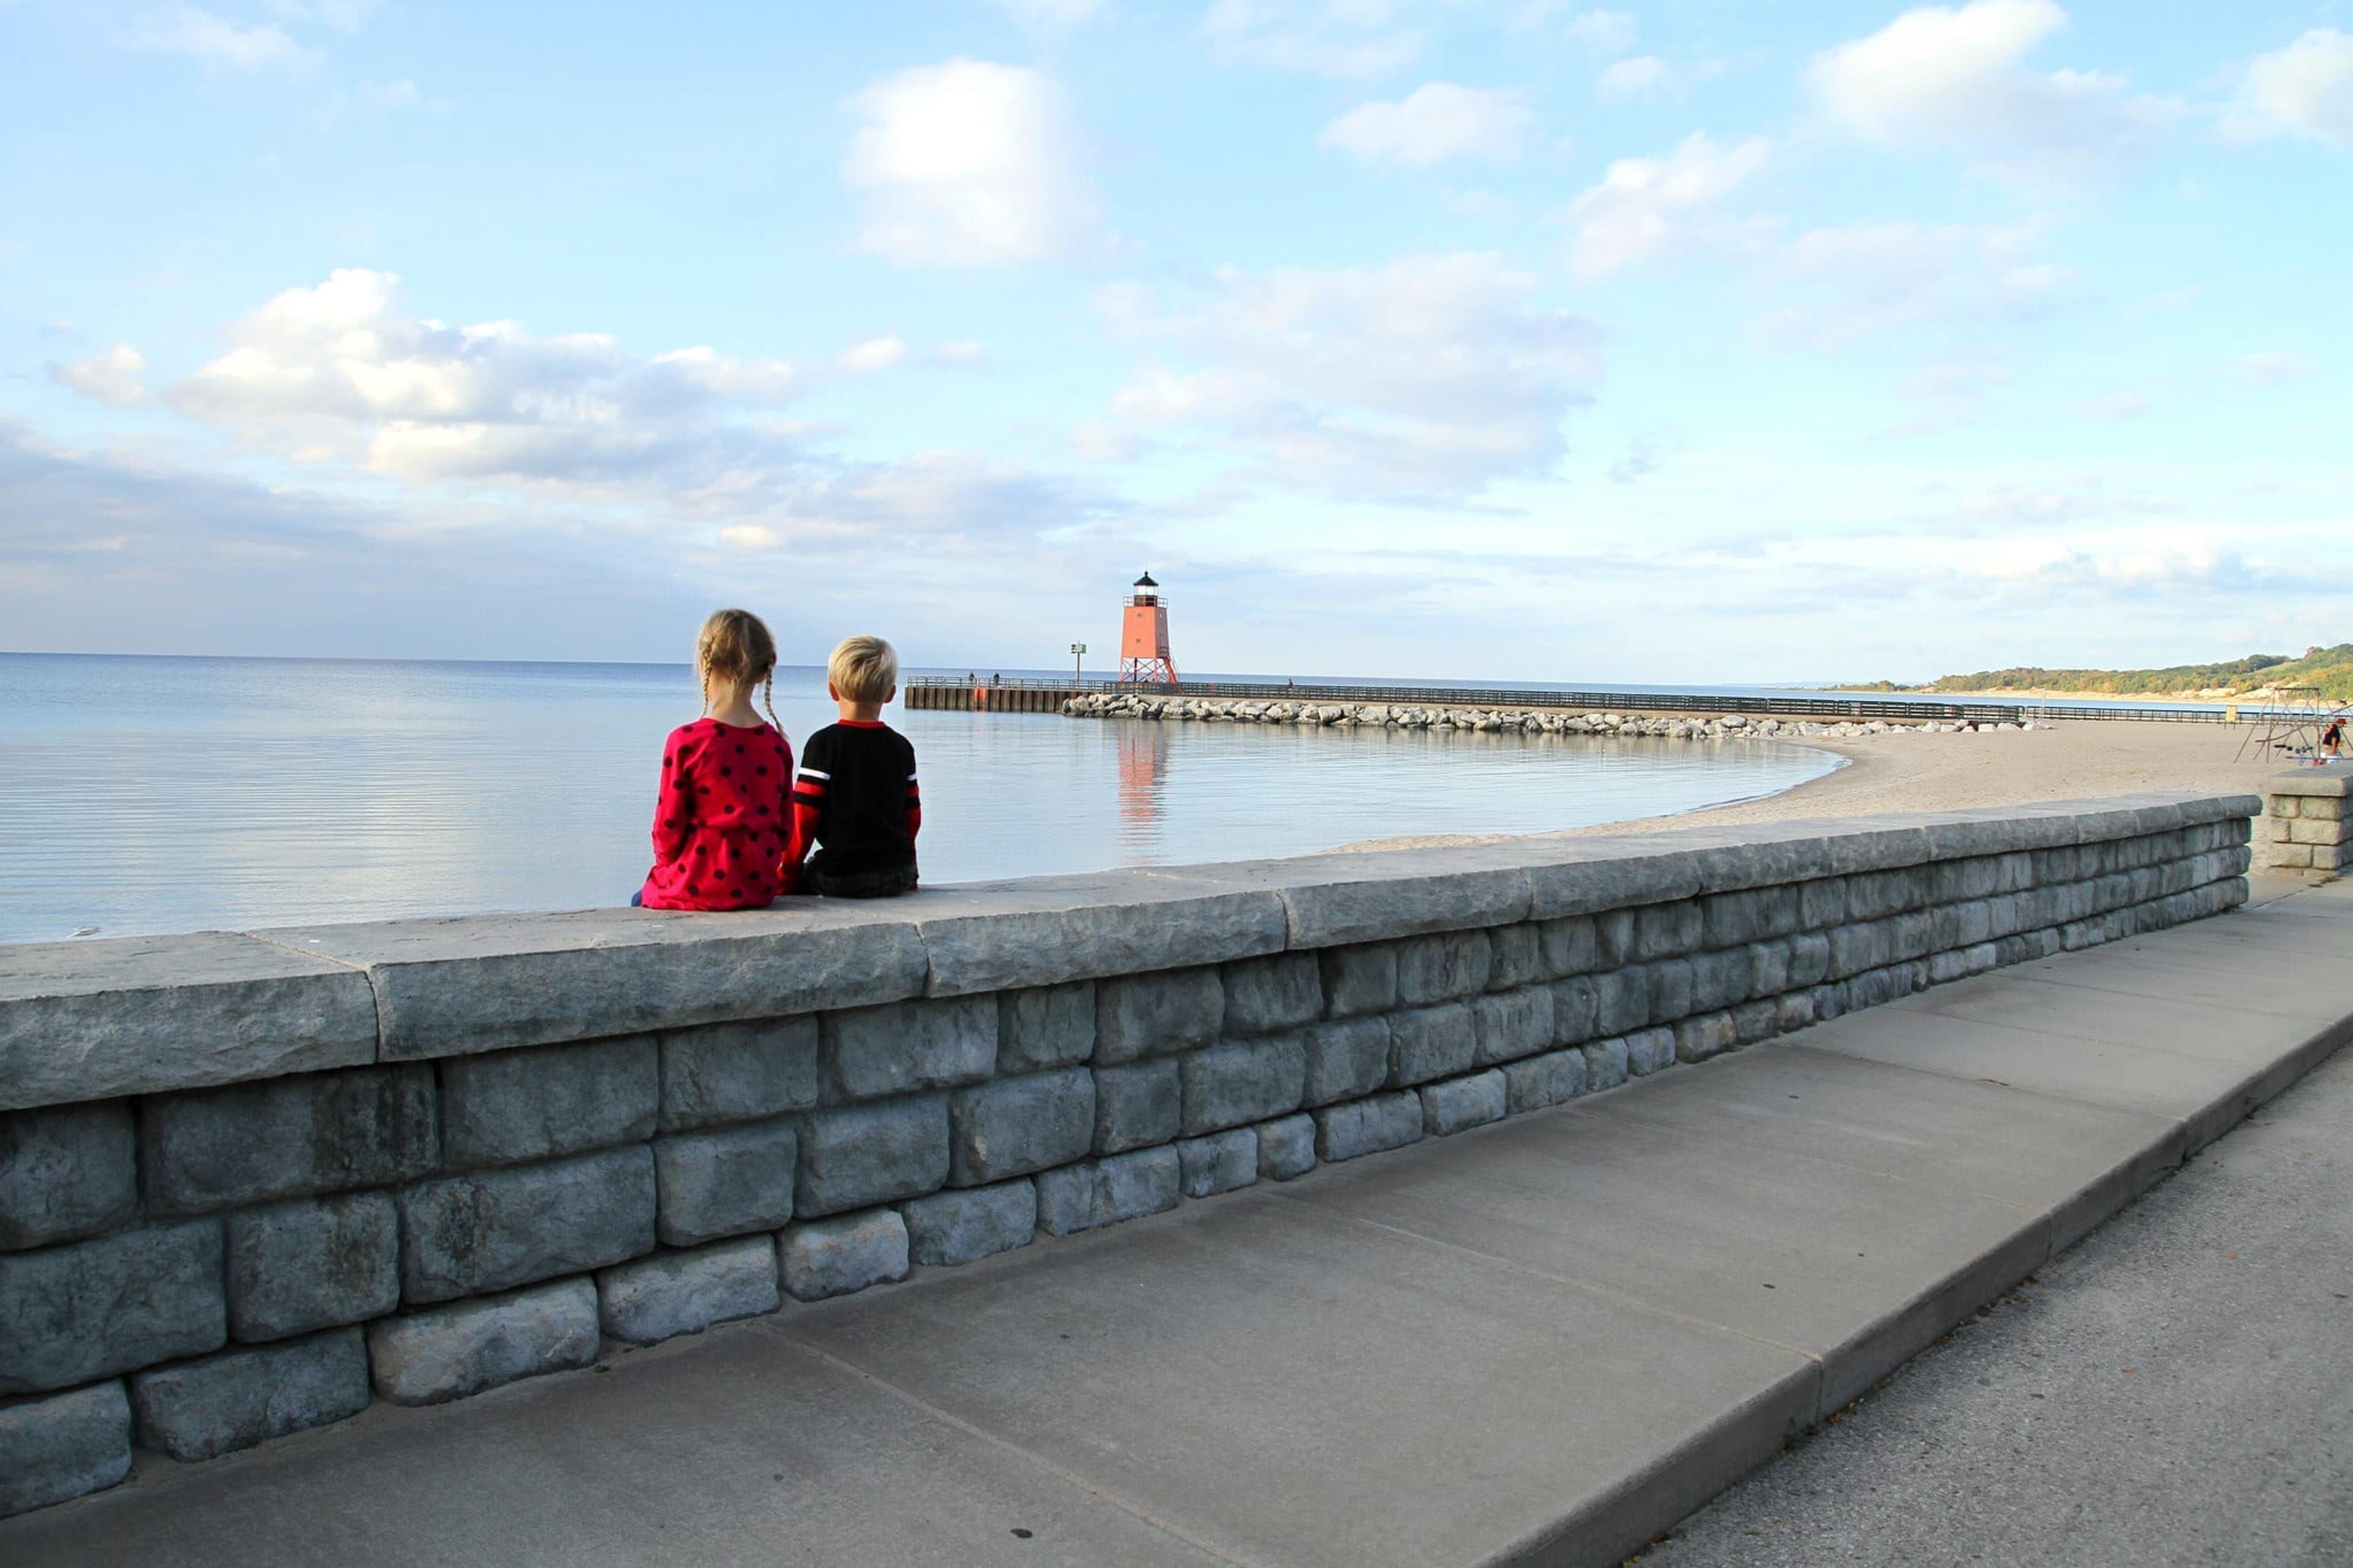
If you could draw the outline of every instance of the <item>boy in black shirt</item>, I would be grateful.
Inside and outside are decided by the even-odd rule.
[[[840,721],[807,738],[791,795],[793,827],[783,864],[788,888],[797,874],[797,890],[825,896],[863,898],[897,896],[916,887],[915,839],[922,818],[913,746],[881,721],[881,708],[895,696],[899,663],[893,648],[881,638],[859,635],[842,640],[828,661],[828,692],[839,705]]]

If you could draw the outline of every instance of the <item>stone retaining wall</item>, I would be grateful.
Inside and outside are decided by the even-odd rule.
[[[818,903],[716,917],[614,910],[0,949],[0,1514],[115,1484],[140,1447],[193,1461],[349,1416],[375,1400],[425,1404],[596,1361],[608,1343],[645,1343],[1108,1225],[1590,1094],[1966,974],[2204,916],[2243,900],[2253,798],[2145,797],[2007,812],[1562,839],[1152,870],[931,890],[880,906]]]
[[[2353,771],[2340,765],[2293,768],[2268,777],[2264,785],[2266,807],[2262,848],[2262,862],[2270,868],[2311,873],[2325,879],[2344,869],[2348,855],[2348,796],[2353,796]]]

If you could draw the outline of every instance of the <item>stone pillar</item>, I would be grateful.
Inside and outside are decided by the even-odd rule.
[[[2285,870],[2309,870],[2325,877],[2336,875],[2348,858],[2348,796],[2353,795],[2353,770],[2334,766],[2294,768],[2270,776],[2264,783],[2266,832],[2262,862],[2266,868]]]

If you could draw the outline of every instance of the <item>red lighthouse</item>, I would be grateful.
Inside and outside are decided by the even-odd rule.
[[[1180,679],[1171,656],[1166,608],[1158,593],[1158,585],[1147,572],[1135,582],[1134,591],[1124,603],[1119,680],[1124,683],[1176,684]]]

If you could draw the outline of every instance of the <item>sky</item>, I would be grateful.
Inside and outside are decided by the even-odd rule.
[[[2353,2],[1941,5],[1460,0],[913,0],[889,5],[517,5],[484,0],[0,0],[0,650],[681,660],[706,610],[739,602],[769,618],[787,662],[811,662],[852,630],[891,637],[911,666],[1048,668],[1113,658],[1120,595],[1147,567],[1165,586],[1186,670],[1648,683],[1907,678],[2015,664],[2140,667],[2353,639]]]

